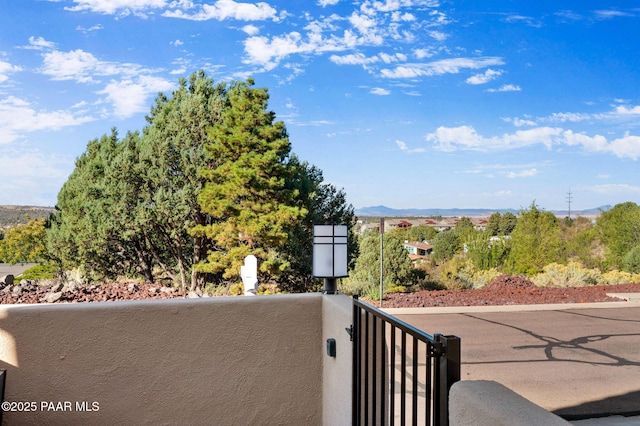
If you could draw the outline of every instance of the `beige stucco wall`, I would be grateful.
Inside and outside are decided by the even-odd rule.
[[[323,379],[324,386],[323,393],[323,424],[329,426],[351,425],[352,401],[352,377],[353,347],[350,336],[346,330],[352,325],[353,308],[352,299],[344,295],[325,295],[323,299],[323,342],[324,346]],[[336,358],[329,357],[326,352],[326,340],[331,338],[336,339]]]
[[[4,412],[4,424],[151,424],[155,425],[192,424],[236,425],[241,424],[321,424],[342,424],[336,421],[351,411],[341,401],[350,404],[350,345],[344,328],[350,326],[346,296],[304,295],[145,301],[0,307],[0,368],[8,369],[5,401],[36,402],[36,412]],[[325,342],[329,335],[338,339],[338,358],[331,359],[326,355]],[[77,412],[76,403],[98,404],[98,411]],[[55,402],[54,408],[66,408],[70,402],[72,411],[46,411],[51,405],[42,406],[42,402]],[[323,379],[327,388],[335,391],[323,397]],[[335,412],[322,408],[329,402],[336,408]],[[333,298],[323,305],[323,298]]]

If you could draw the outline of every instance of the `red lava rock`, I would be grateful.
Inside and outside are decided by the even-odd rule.
[[[180,298],[186,298],[186,293],[182,290],[176,289],[172,292],[148,292],[152,288],[157,290],[157,285],[151,284],[141,284],[137,283],[133,286],[129,283],[115,283],[111,284],[106,284],[86,286],[69,286],[73,290],[63,291],[61,296],[55,303],[99,302],[110,301],[157,299]],[[30,304],[43,303],[47,302],[47,295],[52,293],[60,287],[55,284],[49,285],[41,285],[33,284],[24,289],[19,295],[15,293],[0,291],[0,304],[5,304],[26,303]]]
[[[606,293],[640,293],[640,283],[596,286],[556,288],[544,287],[537,287],[524,277],[512,277],[508,279],[501,276],[489,284],[485,288],[472,290],[429,290],[411,293],[396,293],[388,294],[383,301],[383,308],[458,306],[486,306],[509,305],[548,304],[577,303],[584,303],[622,301],[621,299],[608,297]],[[377,300],[373,302],[377,307]],[[527,282],[533,284],[532,288]]]

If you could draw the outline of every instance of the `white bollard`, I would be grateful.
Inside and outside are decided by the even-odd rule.
[[[257,269],[257,258],[253,255],[249,255],[245,257],[245,262],[243,266],[241,266],[240,274],[244,285],[244,296],[256,296],[258,288]]]

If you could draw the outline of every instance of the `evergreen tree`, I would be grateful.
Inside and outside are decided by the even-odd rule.
[[[138,211],[149,225],[155,240],[162,243],[162,248],[171,255],[172,263],[163,269],[171,275],[174,267],[177,271],[177,276],[183,287],[193,289],[203,284],[203,279],[192,265],[204,260],[209,249],[209,240],[200,234],[189,234],[194,227],[205,226],[210,223],[210,217],[201,210],[198,197],[206,181],[199,172],[211,162],[204,148],[209,142],[208,129],[218,123],[223,110],[226,106],[226,84],[215,84],[202,70],[191,75],[188,84],[185,78],[180,79],[178,88],[170,97],[160,94],[156,99],[156,103],[147,119],[149,124],[144,130],[140,151],[140,168],[144,175],[145,187],[143,205],[145,209]]]
[[[271,275],[278,275],[289,267],[288,262],[278,253],[293,228],[308,212],[296,203],[297,191],[285,187],[293,171],[286,165],[290,154],[290,145],[284,123],[275,121],[275,113],[267,110],[268,93],[266,89],[253,88],[253,80],[235,83],[228,90],[227,102],[220,120],[208,131],[210,141],[204,146],[211,160],[210,166],[200,172],[207,181],[198,198],[202,211],[212,216],[212,224],[194,226],[193,235],[209,237],[213,243],[206,261],[197,265],[203,271],[219,274],[224,278],[237,277],[244,258],[251,253],[261,260],[260,270]]]
[[[433,246],[434,246],[433,255],[434,259],[444,261],[451,259],[454,255],[462,250],[462,243],[458,234],[453,228],[452,230],[448,230],[439,232],[434,241]]]
[[[502,216],[499,212],[494,212],[488,218],[486,227],[484,232],[489,236],[495,236],[499,235],[500,231],[500,224]]]

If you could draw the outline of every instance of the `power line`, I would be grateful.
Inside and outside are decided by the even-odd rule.
[[[571,190],[569,188],[569,192],[567,193],[568,211],[568,217],[570,221],[571,219],[571,203],[572,199],[573,199]]]

